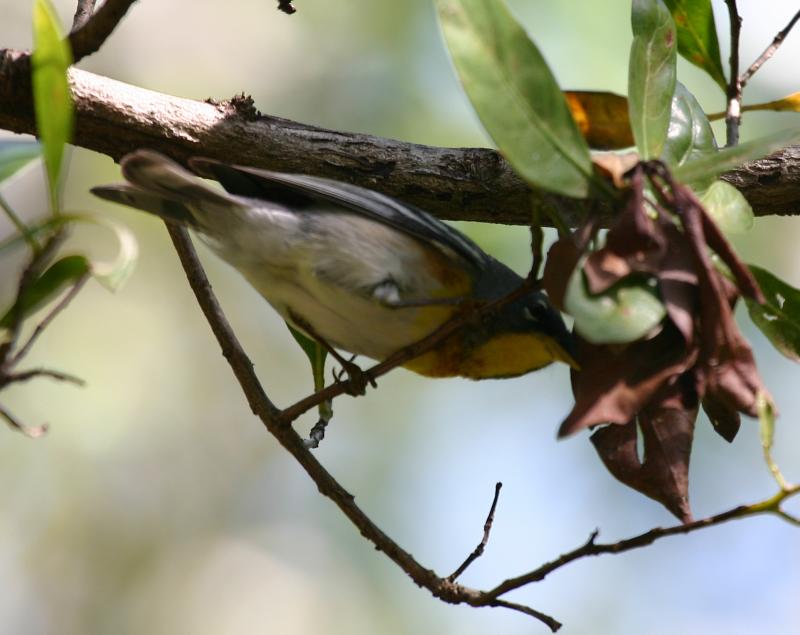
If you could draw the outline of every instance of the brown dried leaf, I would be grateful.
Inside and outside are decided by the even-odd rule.
[[[688,473],[697,408],[689,409],[676,409],[657,404],[642,411],[636,421],[631,421],[621,426],[611,425],[594,432],[591,439],[601,459],[611,474],[625,484],[661,503],[684,523],[693,521],[688,499]],[[643,461],[639,459],[637,448],[637,423],[642,433],[644,450]]]
[[[715,431],[729,443],[733,441],[739,430],[741,422],[739,412],[724,403],[717,401],[714,395],[707,394],[702,401],[702,406],[712,425]]]
[[[631,191],[625,208],[607,234],[604,247],[589,255],[584,266],[589,291],[593,294],[602,293],[625,277],[634,272],[652,273],[658,270],[658,264],[663,257],[667,245],[662,224],[651,218],[644,209],[642,178],[642,170],[636,170],[631,177]]]
[[[554,306],[564,312],[564,298],[567,286],[573,271],[582,253],[571,236],[559,238],[549,249],[544,268],[542,279],[542,285]]]
[[[559,436],[563,437],[590,426],[611,423],[623,424],[631,420],[656,397],[678,381],[679,377],[693,365],[697,357],[696,350],[686,348],[684,340],[677,330],[669,324],[656,336],[651,339],[634,342],[622,348],[605,345],[594,345],[576,336],[577,354],[582,369],[572,371],[572,385],[576,403],[572,410],[559,429]]]
[[[592,154],[592,161],[600,173],[607,178],[609,178],[617,189],[625,189],[630,185],[627,175],[636,166],[640,158],[637,152],[629,152],[621,154],[612,152],[602,152]]]

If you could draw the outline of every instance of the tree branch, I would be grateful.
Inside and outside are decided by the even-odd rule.
[[[742,86],[739,75],[739,46],[742,20],[738,12],[736,0],[725,0],[728,9],[731,41],[730,47],[729,70],[730,76],[727,90],[726,129],[726,146],[734,146],[738,144],[739,136],[739,127],[741,119]]]
[[[75,31],[85,25],[86,23],[91,17],[94,11],[95,4],[95,0],[78,0],[75,15],[74,13],[73,23],[71,31]]]
[[[589,210],[609,215],[611,211],[603,202],[566,199],[538,190],[532,191],[496,151],[479,148],[444,148],[413,144],[369,135],[339,132],[259,114],[247,98],[207,103],[174,97],[128,85],[73,68],[70,73],[77,110],[76,145],[119,159],[125,154],[141,147],[153,148],[183,162],[198,155],[231,163],[329,177],[372,188],[417,205],[444,219],[529,225],[532,205],[540,209],[543,220],[550,217],[544,212],[554,206],[566,221],[576,226]],[[800,147],[794,147],[726,174],[726,178],[743,192],[758,215],[800,214]],[[31,134],[35,131],[28,60],[24,52],[0,49],[0,128]]]
[[[321,494],[330,499],[358,529],[362,535],[400,567],[416,584],[429,590],[435,597],[452,604],[465,603],[474,606],[507,606],[505,602],[492,597],[490,601],[483,601],[485,593],[453,582],[424,567],[385,533],[360,509],[355,500],[316,459],[292,427],[284,424],[279,411],[269,399],[261,386],[250,361],[237,339],[214,295],[185,229],[168,224],[167,227],[190,284],[219,344],[241,387],[253,412],[277,440],[300,464],[317,486]],[[520,604],[506,607],[524,612],[541,620],[555,632],[561,624],[551,617]]]
[[[424,567],[377,526],[356,504],[354,499],[315,458],[305,446],[300,436],[284,422],[282,414],[272,403],[264,392],[248,358],[238,341],[214,296],[185,229],[168,225],[168,229],[194,293],[219,343],[247,398],[252,410],[276,439],[300,464],[324,496],[328,497],[378,550],[382,551],[418,585],[425,588],[442,601],[454,604],[467,604],[474,607],[500,607],[518,611],[538,619],[554,632],[562,626],[557,620],[532,608],[504,600],[500,596],[528,584],[542,580],[553,571],[584,557],[610,553],[620,553],[649,545],[664,537],[688,533],[729,521],[770,512],[792,524],[799,520],[782,509],[782,502],[800,492],[800,486],[787,486],[772,497],[756,504],[741,506],[691,523],[654,529],[630,538],[613,543],[602,544],[595,542],[598,532],[594,532],[585,544],[527,573],[504,581],[491,590],[482,591],[461,585]],[[499,486],[485,527],[483,544],[487,541]]]
[[[729,521],[767,513],[773,514],[792,523],[794,519],[780,507],[784,501],[800,493],[800,484],[786,487],[770,498],[755,504],[739,506],[721,513],[688,523],[664,528],[658,527],[633,537],[613,543],[597,543],[598,530],[594,531],[583,545],[525,574],[507,580],[488,592],[487,597],[495,598],[526,585],[543,580],[546,576],[572,562],[585,557],[606,554],[616,554],[647,546],[664,537],[691,533],[697,530],[721,524]]]
[[[106,0],[100,8],[80,26],[72,31],[69,36],[74,64],[83,58],[96,52],[111,34],[131,6],[137,0]],[[78,13],[86,2],[82,0],[79,5]],[[77,25],[79,16],[76,11],[75,24]]]
[[[790,31],[800,19],[800,10],[798,10],[788,23],[775,37],[771,43],[740,77],[739,82],[742,89],[754,74],[759,70],[764,63],[772,57],[781,45]]]

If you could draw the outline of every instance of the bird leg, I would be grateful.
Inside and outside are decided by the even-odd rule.
[[[352,361],[357,357],[354,355],[348,360],[344,358],[340,353],[323,338],[314,329],[306,320],[290,310],[289,316],[294,324],[323,347],[340,365],[342,370],[335,378],[337,382],[341,382],[342,374],[346,372],[348,379],[348,387],[346,392],[352,396],[360,396],[365,394],[367,386],[370,385],[377,387],[375,380],[367,376],[361,368]]]

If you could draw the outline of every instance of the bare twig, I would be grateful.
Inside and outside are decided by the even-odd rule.
[[[51,369],[39,368],[10,374],[4,376],[0,376],[0,388],[12,383],[24,382],[36,378],[43,377],[74,384],[80,386],[84,386],[86,382],[81,378],[71,374]]]
[[[495,490],[492,503],[483,528],[484,532],[481,540],[475,548],[458,568],[451,574],[447,578],[448,581],[454,581],[477,559],[483,554],[489,539],[493,523],[502,483],[498,482],[495,486]]]
[[[773,56],[797,22],[800,18],[800,10],[798,10],[786,26],[775,37],[772,42],[739,78],[740,88],[743,88],[755,73],[760,69],[763,64]]]
[[[71,32],[69,38],[74,64],[83,58],[97,52],[122,19],[130,7],[137,0],[106,0],[100,8],[81,26]]]
[[[738,144],[741,115],[742,87],[739,76],[739,45],[742,21],[737,8],[736,0],[725,0],[729,14],[731,47],[730,56],[730,77],[727,91],[726,128],[726,146],[734,146]]]
[[[260,384],[249,359],[239,343],[213,293],[185,229],[167,224],[168,230],[195,295],[227,360],[239,382],[253,412],[277,440],[300,464],[317,486],[321,494],[329,498],[356,527],[362,535],[394,562],[418,585],[427,589],[436,597],[446,602],[456,604],[466,603],[472,606],[503,606],[504,602],[495,598],[485,601],[483,592],[460,585],[439,576],[433,571],[424,567],[377,526],[356,504],[353,496],[342,487],[305,446],[303,440],[290,426],[284,425],[282,414],[269,399]],[[522,611],[539,619],[555,631],[561,625],[553,618],[529,608],[515,605],[507,607]]]
[[[9,366],[13,367],[29,352],[36,340],[52,322],[60,312],[64,310],[80,291],[89,278],[88,273],[80,277],[72,286],[66,294],[59,300],[45,317],[35,328],[33,332],[26,342],[18,349],[10,361]]]
[[[740,506],[718,514],[686,524],[681,524],[665,528],[655,528],[636,536],[613,543],[595,543],[598,532],[593,532],[589,539],[581,546],[525,574],[506,580],[487,593],[487,597],[497,597],[531,583],[540,581],[554,571],[572,562],[585,557],[606,554],[615,554],[647,546],[664,537],[690,533],[699,529],[710,527],[729,521],[767,513],[786,519],[787,514],[780,506],[787,499],[800,493],[800,486],[795,485],[779,491],[775,496],[758,503]]]
[[[47,432],[48,428],[47,424],[43,424],[38,426],[28,426],[21,423],[8,411],[0,406],[0,418],[4,419],[11,428],[31,438],[37,438],[42,436]]]
[[[75,14],[73,20],[72,31],[75,31],[83,26],[91,17],[93,13],[95,4],[95,0],[78,0]]]
[[[534,207],[532,213],[532,218],[530,228],[530,238],[532,258],[532,265],[527,277],[531,281],[538,280],[541,273],[542,266],[544,261],[543,250],[544,233],[542,227],[542,221],[540,209]]]
[[[609,544],[596,544],[597,531],[582,546],[523,575],[506,580],[489,591],[476,590],[439,576],[433,571],[424,567],[377,526],[356,504],[353,496],[346,491],[306,448],[302,439],[285,421],[286,411],[280,412],[266,396],[255,374],[251,363],[238,342],[214,296],[185,230],[179,227],[167,226],[196,297],[253,411],[276,439],[301,465],[323,495],[331,499],[367,540],[384,553],[418,585],[428,589],[434,596],[447,603],[466,604],[475,607],[500,607],[514,610],[535,617],[554,631],[561,627],[558,621],[529,607],[512,603],[499,598],[504,594],[527,584],[544,579],[548,574],[583,557],[611,553],[619,553],[645,546],[667,536],[683,534],[729,521],[769,512],[790,522],[797,520],[780,508],[783,501],[800,492],[800,486],[793,486],[760,503],[739,507],[690,523],[664,528],[656,528],[634,537]]]

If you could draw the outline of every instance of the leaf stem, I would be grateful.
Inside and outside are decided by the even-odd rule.
[[[26,225],[11,207],[5,198],[0,193],[0,205],[15,227],[23,236],[26,242],[30,247],[34,253],[38,253],[41,247],[28,226]]]

